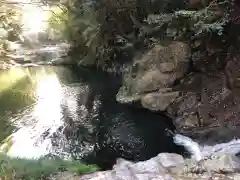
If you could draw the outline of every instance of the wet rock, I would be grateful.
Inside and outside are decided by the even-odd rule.
[[[173,42],[167,46],[157,45],[148,52],[144,54],[139,58],[135,58],[135,60],[133,64],[125,74],[123,81],[123,85],[119,91],[117,96],[117,100],[121,100],[121,102],[124,102],[124,99],[132,99],[128,97],[145,94],[147,93],[156,91],[163,88],[167,88],[171,87],[176,80],[182,78],[188,70],[189,64],[189,56],[190,50],[188,45],[182,42]]]
[[[153,111],[165,111],[170,104],[174,102],[175,99],[179,96],[179,92],[168,92],[164,93],[160,92],[156,92],[154,93],[150,93],[146,95],[141,98],[141,103],[143,107],[149,109]]]

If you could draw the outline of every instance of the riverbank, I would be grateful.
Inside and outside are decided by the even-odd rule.
[[[53,159],[55,158],[50,159],[48,158],[32,159],[14,158],[7,156],[3,154],[0,154],[0,179],[9,180],[19,179],[26,180],[39,180],[49,178],[54,176],[60,173],[66,173],[70,174],[74,176],[78,176],[83,174],[95,172],[97,170],[98,170],[97,166],[93,165],[86,165],[80,162],[76,161],[70,161],[62,160],[58,158]]]
[[[69,48],[69,44],[62,42],[47,44],[49,43],[42,44],[32,45],[32,47],[28,47],[25,45],[16,42],[12,44],[17,47],[11,49],[11,51],[5,53],[0,55],[0,69],[8,69],[16,67],[34,67],[42,65],[70,65],[77,64],[69,57],[67,57],[67,53]]]
[[[96,180],[94,179],[103,180],[117,180],[121,179],[132,180],[147,179],[170,180],[235,180],[239,180],[240,176],[240,159],[236,154],[237,151],[233,151],[240,146],[237,140],[235,141],[231,141],[226,144],[221,144],[213,146],[203,147],[199,146],[199,152],[203,157],[200,161],[194,158],[195,156],[191,158],[185,158],[179,154],[171,153],[161,153],[154,157],[146,161],[134,162],[128,161],[119,157],[112,169],[105,171],[98,171],[99,169],[94,165],[86,165],[76,161],[65,161],[55,157],[47,157],[34,160],[15,158],[11,158],[3,154],[0,154],[0,179],[13,180],[17,179],[28,180]],[[187,146],[195,146],[194,141],[190,141]],[[232,150],[227,147],[232,146]],[[190,152],[194,154],[198,152]]]
[[[4,70],[19,67],[31,67],[46,66],[50,66],[48,65],[55,66],[71,66],[77,64],[73,62],[72,61],[67,59],[68,58],[59,59],[52,61],[40,61],[36,62],[27,60],[28,61],[25,61],[21,59],[17,59],[6,57],[0,57],[0,59],[4,59],[2,60],[0,60],[0,70]]]
[[[89,175],[85,175],[81,176],[80,180],[91,180],[95,179],[102,180],[116,180],[120,179],[135,180],[143,179],[144,180],[148,179],[169,180],[229,180],[239,180],[240,176],[239,139],[233,140],[226,143],[219,144],[211,146],[206,146],[199,144],[190,138],[183,136],[179,134],[174,134],[174,142],[177,144],[182,145],[188,150],[191,155],[191,158],[185,158],[181,155],[173,153],[161,153],[154,157],[148,160],[134,163],[120,158],[116,162],[112,170],[104,171],[100,172],[96,172]]]

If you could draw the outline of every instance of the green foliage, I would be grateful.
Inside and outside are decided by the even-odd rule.
[[[95,64],[98,55],[98,51],[97,50],[100,45],[100,42],[99,25],[96,19],[96,13],[92,9],[87,7],[83,7],[82,10],[72,9],[71,8],[70,14],[69,21],[72,22],[71,28],[72,26],[71,40],[81,53],[80,56],[81,61],[78,62],[81,64],[86,64],[84,63],[91,64]]]
[[[4,0],[0,2],[1,7],[0,12],[0,56],[3,55],[5,55],[7,50],[9,50],[9,46],[8,42],[10,41],[14,41],[18,39],[21,32],[21,15],[20,10],[18,6],[12,3],[8,3],[8,2]]]
[[[129,56],[135,52],[149,47],[153,43],[161,41],[161,43],[167,40],[188,40],[209,36],[214,33],[220,36],[223,34],[225,27],[231,20],[229,15],[231,12],[232,0],[214,0],[197,9],[190,9],[182,2],[178,2],[173,0],[159,1],[149,3],[142,0],[128,0],[124,1],[104,0],[96,1],[92,0],[92,5],[88,6],[81,1],[69,1],[63,5],[67,12],[67,17],[62,13],[58,13],[66,23],[60,23],[59,18],[52,20],[52,27],[62,30],[64,35],[72,45],[72,52],[79,55],[77,59],[79,64],[103,66],[109,63],[116,63],[122,54],[126,54]]]
[[[21,24],[19,23],[21,19],[21,15],[20,11],[17,7],[12,4],[8,4],[7,2],[1,1],[0,20],[0,27],[9,32],[9,31],[13,31],[17,34],[20,33],[21,28]]]
[[[154,25],[159,27],[159,29],[164,28],[165,28],[165,31],[173,31],[176,33],[170,34],[171,38],[181,38],[187,35],[186,33],[187,33],[194,37],[195,36],[203,36],[207,33],[217,33],[218,35],[222,35],[225,25],[231,20],[226,18],[224,9],[223,8],[223,3],[227,8],[227,2],[219,1],[215,1],[203,9],[197,10],[196,11],[190,10],[180,10],[170,14],[150,15],[146,21],[148,25]],[[212,8],[212,7],[214,3],[214,8]]]
[[[96,18],[96,12],[91,8],[83,5],[80,7],[63,5],[54,8],[52,15],[49,20],[50,29],[53,30],[54,34],[59,34],[61,38],[66,40],[73,44],[74,47],[77,47],[79,54],[79,59],[78,63],[83,63],[87,62],[87,64],[94,64],[96,59],[97,53],[97,49],[99,45],[99,25]]]
[[[72,46],[70,54],[76,55],[76,61],[78,64],[89,65],[104,66],[109,63],[114,63],[118,61],[123,54],[129,57],[137,51],[147,48],[156,42],[168,40],[186,40],[204,37],[213,34],[222,35],[226,26],[231,20],[230,16],[232,7],[233,0],[213,0],[197,8],[190,8],[182,1],[167,0],[161,1],[154,1],[150,2],[143,0],[127,0],[123,1],[109,0],[92,0],[88,1],[80,0],[67,0],[59,4],[59,1],[53,0],[46,1],[53,7],[51,15],[49,19],[49,30],[50,38],[60,40],[68,41]],[[8,36],[17,37],[20,30],[19,20],[13,20],[18,12],[12,8],[3,8],[2,23],[1,27],[7,32]],[[1,42],[2,49],[7,49],[7,43]]]
[[[50,32],[52,30],[53,35],[57,36],[61,36],[59,37],[64,38],[69,39],[68,34],[68,29],[67,25],[68,21],[68,13],[67,9],[63,6],[58,6],[53,8],[50,16],[48,20],[49,27],[48,27]]]
[[[85,165],[79,162],[73,161],[66,161],[59,159],[50,159],[42,158],[38,160],[31,160],[16,158],[11,158],[3,154],[0,154],[0,178],[16,180],[38,180],[45,179],[51,175],[54,175],[55,173],[67,171],[71,173],[72,174],[80,175],[85,173],[89,173],[97,171],[99,169],[94,165]]]

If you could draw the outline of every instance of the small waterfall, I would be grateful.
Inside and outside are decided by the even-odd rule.
[[[173,138],[175,143],[179,145],[184,146],[191,154],[193,159],[194,159],[197,161],[199,161],[205,157],[208,157],[215,154],[216,153],[224,153],[232,155],[237,155],[240,151],[240,139],[234,139],[226,143],[222,143],[210,146],[206,145],[201,145],[196,142],[190,138],[179,134],[175,134]]]

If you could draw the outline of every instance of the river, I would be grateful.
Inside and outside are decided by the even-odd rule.
[[[28,9],[31,5],[25,7],[24,14],[25,31],[23,33],[24,41],[17,44],[15,52],[10,58],[13,58],[15,62],[33,62],[29,64],[14,66],[10,69],[0,70],[0,151],[12,157],[33,158],[38,158],[44,156],[55,156],[66,159],[78,159],[92,164],[96,164],[103,169],[110,169],[117,159],[121,157],[129,160],[136,161],[145,160],[155,156],[161,152],[169,152],[184,153],[183,149],[175,144],[171,136],[166,133],[165,129],[174,129],[171,119],[160,113],[153,113],[145,109],[138,107],[123,105],[116,102],[116,96],[121,84],[121,77],[114,74],[110,74],[96,69],[82,68],[74,66],[59,66],[41,65],[52,61],[63,60],[61,57],[66,50],[68,46],[64,41],[59,44],[53,41],[39,41],[39,35],[40,23],[44,21],[40,15],[42,11],[37,11],[36,7],[32,7],[32,12]],[[26,45],[26,41],[29,42],[31,46]],[[72,58],[67,57],[68,60]]]
[[[85,160],[90,163],[98,164],[104,168],[113,164],[117,157],[122,157],[131,160],[144,160],[154,156],[161,152],[180,152],[173,142],[171,137],[166,135],[165,128],[173,128],[171,124],[171,119],[159,114],[152,113],[146,110],[135,108],[129,106],[118,104],[115,99],[115,95],[121,82],[119,78],[100,71],[65,67],[39,66],[40,67],[23,68],[19,67],[0,71],[0,102],[1,106],[0,111],[0,132],[1,150],[11,156],[30,158],[36,158],[47,155],[53,155],[68,159],[80,159]]]

